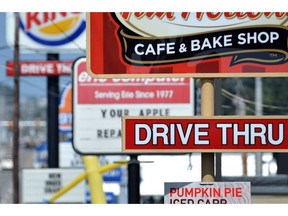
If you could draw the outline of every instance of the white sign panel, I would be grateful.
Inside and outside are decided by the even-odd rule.
[[[86,48],[86,20],[85,13],[61,12],[22,12],[24,13],[19,13],[20,17],[20,42],[21,50],[28,50],[32,51],[34,50],[41,51],[59,52],[67,50],[75,52],[85,52]],[[7,13],[6,18],[6,39],[9,46],[14,46],[15,22],[15,17],[14,13]]]
[[[194,91],[193,80],[189,78],[155,78],[101,79],[95,79],[89,76],[86,69],[86,58],[80,58],[74,63],[73,72],[73,145],[75,150],[82,154],[122,154],[121,145],[121,116],[192,116],[194,113]]]
[[[250,182],[211,182],[195,183],[177,182],[179,183],[172,182],[164,183],[165,187],[164,203],[167,204],[251,204],[251,187]]]
[[[49,200],[55,193],[68,184],[80,174],[85,171],[82,169],[24,169],[22,173],[23,177],[22,182],[22,203],[42,203],[46,200]],[[83,181],[55,201],[55,203],[85,203],[85,181]]]

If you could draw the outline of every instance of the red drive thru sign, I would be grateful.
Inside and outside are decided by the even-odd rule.
[[[161,117],[155,118],[147,117],[143,118],[139,117],[124,117],[122,122],[124,130],[123,135],[123,152],[130,153],[136,152],[141,153],[196,152],[266,152],[288,152],[288,118],[284,116],[268,117],[264,116],[260,117],[252,116],[240,117],[223,116],[219,117]]]
[[[76,151],[81,154],[122,154],[121,140],[122,136],[121,121],[121,116],[181,116],[194,115],[194,83],[192,79],[188,78],[107,78],[95,79],[88,75],[86,68],[86,58],[79,58],[73,65],[73,146]]]
[[[101,12],[87,13],[87,70],[90,75],[97,78],[110,77],[159,77],[167,76],[172,77],[229,77],[242,76],[246,77],[265,76],[287,76],[288,56],[287,38],[288,32],[287,22],[288,12],[282,12],[117,12],[113,13]],[[219,61],[219,71],[211,71],[209,64],[213,61]],[[206,69],[197,72],[197,67],[199,63],[207,65]],[[258,66],[265,68],[260,72],[252,69]],[[251,71],[243,70],[250,65]]]
[[[72,73],[72,61],[28,61],[26,62],[20,62],[20,71],[19,75],[22,76],[54,76],[71,75]],[[7,76],[14,76],[14,64],[12,61],[8,61],[7,64],[7,70],[6,72]]]

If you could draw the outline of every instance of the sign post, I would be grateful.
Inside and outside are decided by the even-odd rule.
[[[131,155],[130,156],[130,160],[128,166],[128,203],[133,204],[140,204],[140,163],[138,160],[138,155],[134,154],[133,154]]]
[[[205,79],[201,79],[201,115],[204,116],[213,116],[214,114],[214,79],[210,78],[210,79],[203,78]],[[213,182],[214,180],[214,153],[203,153],[201,154],[202,172],[202,182]]]
[[[59,106],[58,108],[59,100],[59,77],[57,76],[48,76],[47,79],[47,98],[48,102],[47,111],[47,130],[48,152],[48,167],[51,168],[59,168],[59,131],[58,127],[59,123]],[[47,60],[59,60],[59,54],[49,53],[47,55]]]

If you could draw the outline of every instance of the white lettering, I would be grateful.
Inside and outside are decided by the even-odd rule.
[[[217,123],[216,128],[221,128],[222,132],[222,145],[227,145],[227,130],[228,128],[232,128],[232,124],[218,124]]]
[[[138,44],[136,45],[134,50],[137,55],[144,55],[144,52],[143,51],[139,51],[139,49],[144,47],[144,45],[142,44]],[[141,50],[143,50],[142,48]]]
[[[250,144],[253,145],[254,145],[256,141],[256,137],[260,137],[261,141],[261,144],[267,144],[266,141],[265,132],[266,134],[266,128],[264,124],[251,124],[250,127]],[[258,133],[257,131],[258,129]]]
[[[250,32],[246,33],[240,33],[238,36],[238,43],[239,45],[252,44],[260,43],[264,44],[267,43],[271,43],[271,44],[275,42],[275,41],[279,39],[279,33],[275,32],[271,32],[267,33],[268,32],[258,32],[260,33],[254,32]]]
[[[284,139],[284,126],[281,122],[281,124],[279,124],[278,133],[278,140],[274,140],[273,137],[273,124],[268,124],[268,141],[273,145],[278,145],[282,143]]]
[[[245,145],[249,145],[249,124],[245,124],[244,127],[245,127],[244,131],[239,131],[238,128],[238,124],[233,124],[233,141],[234,145],[238,145],[239,144],[239,140],[238,140],[240,136],[244,136],[244,141]]]
[[[188,124],[185,135],[184,136],[184,132],[181,124],[176,124],[180,137],[181,141],[183,145],[187,145],[189,137],[193,127],[193,124]]]
[[[163,141],[164,145],[168,145],[169,144],[168,139],[168,135],[169,129],[168,131],[168,126],[164,124],[153,124],[153,145],[157,145],[158,141],[158,137],[162,137],[163,139]],[[175,133],[175,131],[170,131],[170,133]],[[161,129],[161,131],[158,130]]]
[[[135,145],[144,145],[148,144],[151,139],[152,135],[150,127],[146,124],[135,124]],[[140,132],[143,130],[147,131],[146,132],[146,138],[144,139],[140,139]]]
[[[201,141],[200,136],[208,136],[208,131],[200,131],[200,129],[205,129],[209,128],[209,124],[195,124],[194,127],[195,145],[209,145],[209,140],[202,140]]]

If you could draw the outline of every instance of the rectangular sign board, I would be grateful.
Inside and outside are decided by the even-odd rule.
[[[66,186],[79,175],[85,171],[81,168],[77,169],[50,169],[24,169],[22,172],[22,203],[42,203],[48,200],[58,191],[63,187]],[[85,192],[86,188],[85,181],[82,181],[75,187],[70,190],[54,202],[59,203],[85,203]]]
[[[121,125],[121,116],[179,116],[194,115],[194,83],[193,79],[187,78],[109,78],[95,79],[88,75],[86,68],[86,58],[80,58],[74,63],[73,70],[73,146],[76,152],[83,154],[122,154],[121,141],[122,134]]]
[[[254,116],[236,117],[232,116],[198,117],[122,117],[122,128],[123,132],[122,147],[124,153],[148,153],[191,152],[281,152],[288,152],[288,120],[287,116],[276,116],[272,117],[264,116]]]
[[[118,77],[201,77],[223,77],[288,76],[287,69],[288,64],[287,59],[288,50],[287,43],[288,21],[287,23],[288,12],[282,12],[118,12],[112,13],[102,12],[87,13],[87,70],[90,75],[97,78]],[[211,72],[210,63],[216,61],[219,66],[219,70]],[[199,65],[207,65],[199,70]],[[259,67],[263,70],[254,69]]]
[[[251,204],[251,187],[250,182],[208,182],[202,183],[197,182],[193,183],[185,182],[165,182],[164,185],[165,190],[164,199],[164,204]]]
[[[72,61],[28,61],[24,62],[20,62],[20,68],[19,75],[22,76],[52,76],[67,75],[71,75],[72,73]],[[14,62],[10,61],[8,61],[6,65],[7,70],[6,71],[7,76],[14,76]]]

